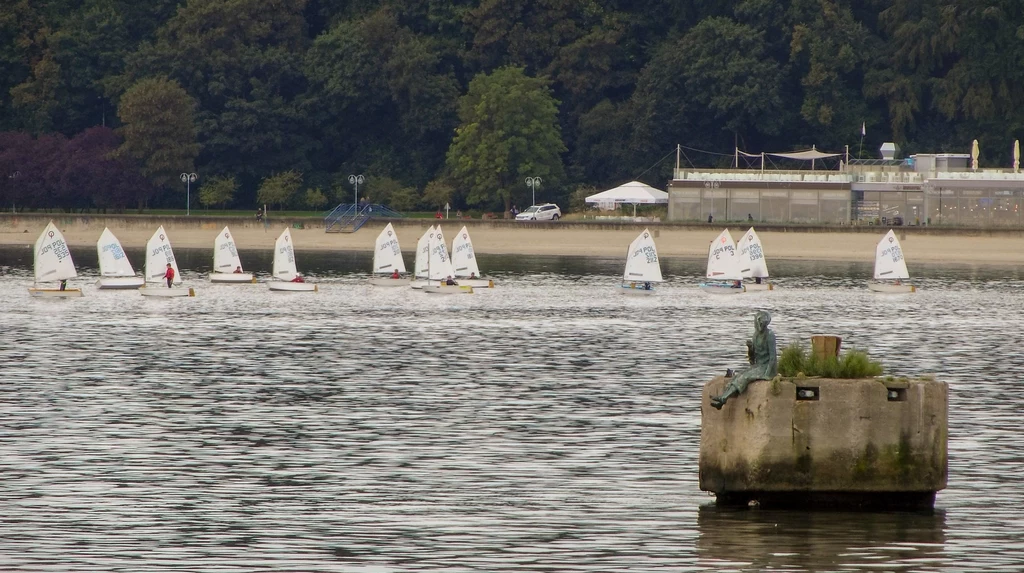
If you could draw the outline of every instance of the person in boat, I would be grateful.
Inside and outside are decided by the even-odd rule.
[[[450,286],[455,286],[458,284],[457,283],[451,276],[447,276],[445,281],[445,285]]]
[[[67,284],[67,280],[65,279],[60,281],[59,288],[60,291],[65,291],[66,289]]]
[[[242,274],[243,271],[242,270],[240,266],[236,266],[236,269],[232,272],[235,274]]]
[[[175,273],[171,263],[167,263],[164,277],[168,288],[172,287],[173,280],[175,276]]]
[[[391,275],[390,278],[393,279],[400,279],[400,274],[398,270],[396,268]]]
[[[305,283],[305,282],[304,278],[299,274],[294,275],[296,276],[289,282],[300,283]]]
[[[742,281],[740,280],[734,280],[732,284],[732,288],[741,288],[742,286]]]
[[[470,279],[476,279],[477,277],[475,273],[476,272],[471,272]]]
[[[760,277],[755,277],[755,284],[762,284],[762,278]]]
[[[651,290],[652,288],[651,283],[649,282],[645,282],[643,286],[643,290]]]

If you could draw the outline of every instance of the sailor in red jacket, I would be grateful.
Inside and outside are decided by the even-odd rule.
[[[171,264],[168,262],[166,271],[164,277],[166,279],[167,287],[170,288],[172,287],[172,283],[175,276],[174,270]]]

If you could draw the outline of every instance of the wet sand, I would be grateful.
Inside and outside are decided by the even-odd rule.
[[[197,219],[145,217],[86,217],[53,218],[72,247],[94,246],[104,227],[109,227],[126,248],[142,248],[159,224],[164,226],[173,246],[192,248],[212,247],[216,234],[228,223],[239,250],[272,249],[276,238],[285,226],[290,226],[296,250],[371,251],[376,236],[386,223],[371,221],[355,233],[326,233],[320,221],[276,221],[267,227],[248,219]],[[539,224],[498,222],[494,224],[476,221],[469,228],[475,250],[483,254],[559,255],[624,257],[627,246],[643,227],[631,225],[576,225],[569,223]],[[962,234],[907,229],[898,231],[907,260],[911,262],[1024,265],[1024,236],[1015,231],[988,233],[966,232]],[[757,230],[769,259],[791,259],[845,261],[872,261],[875,245],[887,229],[880,228],[805,232],[767,228]],[[723,228],[715,225],[706,227],[686,226],[652,226],[659,255],[663,257],[704,258],[709,244]],[[43,214],[0,218],[0,245],[32,245],[49,218]],[[419,237],[434,220],[401,220],[394,225],[403,250],[412,252]],[[449,244],[462,225],[461,221],[447,220],[442,227]],[[747,225],[735,225],[730,230],[737,241]]]

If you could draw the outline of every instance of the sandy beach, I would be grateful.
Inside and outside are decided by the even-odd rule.
[[[49,219],[53,219],[72,247],[93,247],[104,227],[109,227],[126,248],[142,248],[158,226],[163,225],[175,248],[212,248],[215,235],[228,224],[240,250],[270,250],[282,228],[290,227],[297,250],[327,250],[350,251],[371,250],[376,236],[386,223],[372,220],[355,233],[326,233],[321,220],[273,220],[268,227],[247,218],[229,218],[118,216],[62,216],[58,215],[0,215],[0,245],[31,247]],[[636,224],[575,224],[569,221],[549,224],[446,220],[441,223],[448,243],[466,222],[476,251],[482,254],[560,255],[623,257],[627,246],[645,226]],[[906,228],[897,230],[908,262],[1024,265],[1024,233],[1018,230],[949,232],[939,229]],[[758,227],[768,259],[789,259],[872,262],[876,244],[887,229],[864,227],[807,231]],[[661,257],[704,258],[709,244],[723,228],[718,225],[655,225],[650,226]],[[395,228],[404,251],[412,252],[419,237],[435,219],[396,220]],[[736,224],[730,230],[737,241],[747,226]]]

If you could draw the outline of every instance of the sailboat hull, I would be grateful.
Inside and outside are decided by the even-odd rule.
[[[492,279],[488,279],[482,278],[472,279],[461,277],[455,277],[460,286],[468,286],[476,288],[494,288],[494,283]]]
[[[739,294],[745,292],[745,288],[743,286],[737,287],[733,286],[729,283],[700,283],[700,289],[711,294],[724,295]]]
[[[195,293],[194,289],[190,287],[178,287],[166,288],[157,286],[139,288],[140,295],[147,297],[167,298],[180,297],[194,297]]]
[[[285,281],[274,281],[269,283],[269,290],[280,292],[318,292],[318,285],[309,283],[297,283]]]
[[[426,285],[422,290],[427,293],[434,294],[473,294],[474,290],[472,286],[456,285]]]
[[[410,280],[406,278],[393,279],[388,277],[370,277],[369,282],[372,286],[387,287],[402,287],[410,285]]]
[[[256,281],[251,273],[211,273],[209,276],[211,282],[214,283],[238,284],[245,283],[255,283]]]
[[[650,296],[654,295],[656,291],[653,287],[650,289],[645,289],[641,287],[634,287],[627,285],[621,285],[620,290],[624,295],[635,296]]]
[[[100,278],[97,282],[97,288],[106,290],[113,289],[137,289],[142,287],[145,283],[144,277],[108,277]]]
[[[869,282],[868,285],[869,290],[876,292],[883,293],[897,294],[904,293],[912,293],[917,291],[915,285],[899,284],[883,283]]]
[[[67,289],[63,290],[57,289],[29,288],[30,295],[34,297],[51,298],[73,298],[82,297],[84,293],[79,289]]]
[[[770,283],[748,283],[744,285],[744,286],[747,291],[769,291],[774,290],[774,285]]]

